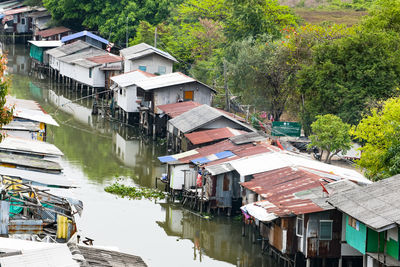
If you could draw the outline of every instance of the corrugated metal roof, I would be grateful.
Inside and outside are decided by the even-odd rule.
[[[20,253],[18,253],[8,257],[4,252],[0,258],[0,265],[5,267],[26,266],[49,266],[72,267],[80,267],[79,263],[74,260],[70,250],[66,244],[61,244],[29,241],[10,238],[0,238],[0,251],[10,252],[10,250]]]
[[[51,115],[39,110],[33,110],[16,107],[14,110],[14,117],[21,118],[34,121],[42,122],[49,125],[59,126],[59,124],[53,119]]]
[[[178,62],[173,56],[166,52],[158,49],[145,43],[139,43],[141,44],[136,45],[120,50],[121,55],[125,58],[128,59],[137,59],[146,56],[150,54],[155,53],[166,58],[175,62]]]
[[[246,133],[245,131],[236,130],[228,127],[224,127],[226,128],[223,128],[208,130],[185,134],[185,136],[193,145],[197,145],[211,142],[219,140],[226,139],[233,136],[237,136]]]
[[[392,227],[400,225],[400,175],[398,175],[364,186],[360,187],[330,196],[328,202],[338,209],[365,224],[369,227],[377,231],[381,231]]]
[[[26,7],[17,8],[17,9],[6,10],[4,13],[5,17],[6,16],[22,13],[27,12],[31,10],[31,7],[26,6]]]
[[[372,183],[361,174],[354,170],[349,169],[328,164],[288,152],[283,151],[281,152],[261,154],[251,157],[241,159],[230,162],[230,163],[234,169],[244,176],[268,171],[280,168],[291,166],[304,167],[309,168],[309,172],[312,172],[318,175],[324,175],[324,177],[329,178],[335,177],[347,179],[364,184]]]
[[[122,57],[117,56],[109,53],[110,54],[101,55],[88,58],[86,59],[92,61],[96,63],[102,64],[107,63],[111,63],[120,62],[122,61]]]
[[[194,108],[203,105],[201,104],[196,102],[190,101],[183,101],[185,102],[180,102],[176,103],[161,105],[157,106],[157,108],[161,110],[170,117],[173,118],[174,118]]]
[[[107,52],[103,50],[92,47],[93,48],[87,49],[84,51],[76,53],[62,57],[59,60],[63,62],[70,63],[75,63],[75,62],[80,60],[84,60],[90,57],[98,56],[99,55],[103,55],[107,54]],[[91,61],[90,60],[88,64],[92,64],[96,66],[97,65],[101,65],[99,64]]]
[[[188,133],[202,127],[207,124],[219,118],[223,117],[233,122],[239,126],[243,129],[250,131],[256,131],[252,127],[237,120],[216,109],[204,104],[198,107],[192,109],[170,120],[169,123],[184,133]]]
[[[40,31],[36,34],[39,35],[43,37],[44,38],[46,38],[54,35],[63,33],[71,31],[71,29],[61,26],[60,27],[56,27],[49,29],[41,31]]]
[[[320,188],[322,194],[322,188],[321,184],[325,184],[329,182],[319,176],[300,169],[289,167],[282,168],[253,176],[255,178],[248,182],[241,183],[242,186],[260,195],[264,200],[254,203],[254,205],[262,207],[267,214],[272,214],[278,217],[282,217],[317,212],[325,210],[317,205],[310,199],[303,199],[296,197],[295,193],[314,188]],[[263,206],[264,202],[268,204]]]
[[[16,1],[5,1],[0,3],[0,10],[3,10],[11,6],[15,5],[19,5],[23,4],[19,1],[15,0]]]
[[[38,18],[51,17],[51,14],[46,10],[43,10],[39,11],[33,12],[28,15],[28,17],[34,18]]]
[[[64,56],[73,54],[79,51],[92,47],[94,47],[84,41],[78,40],[77,41],[72,43],[60,46],[61,47],[51,49],[46,51],[46,53],[56,58],[59,58]]]
[[[25,181],[31,181],[35,185],[54,186],[65,187],[67,188],[72,187],[76,187],[75,183],[68,179],[68,177],[62,174],[53,174],[42,172],[26,170],[16,168],[2,167],[0,165],[0,175],[3,175],[12,177],[16,177],[20,178]]]
[[[53,47],[58,47],[62,45],[61,41],[27,41],[30,43],[35,46],[40,47],[46,47],[44,48]]]
[[[265,153],[279,150],[280,149],[267,143],[263,143],[255,145],[251,144],[239,145],[234,144],[228,140],[224,140],[215,144],[191,150],[192,155],[185,155],[185,157],[180,156],[180,157],[176,159],[174,155],[170,156],[166,156],[164,160],[168,160],[168,164],[183,164],[188,163],[197,158],[206,157],[210,155],[218,153],[222,151],[230,151],[233,155],[225,158],[215,159],[211,161],[206,162],[202,165],[206,167],[206,169],[210,168],[210,172],[214,175],[215,173],[214,169],[218,169],[218,171],[224,170],[228,170],[232,171],[234,169],[228,164],[224,164],[224,162],[231,161],[234,159],[239,159],[240,157],[252,155],[261,153]],[[211,165],[224,165],[220,168],[217,166],[215,168]]]
[[[199,154],[198,153],[198,151],[194,150],[190,150],[185,152],[172,155],[165,156],[159,157],[158,158],[162,163],[166,163],[167,162],[180,160],[180,159],[195,155]]]
[[[327,195],[321,192],[321,188],[317,187],[315,188],[309,189],[295,193],[295,197],[302,199],[310,199],[311,201],[325,210],[334,209],[334,207],[327,202]],[[329,192],[329,195],[331,195],[342,192],[358,187],[360,186],[348,180],[338,180],[340,181],[335,181],[325,185],[325,189]],[[321,176],[322,178],[325,176]]]
[[[2,130],[6,130],[23,131],[31,131],[33,132],[41,130],[38,122],[24,121],[20,121],[14,120],[9,123],[1,127]]]
[[[218,175],[224,173],[230,172],[234,170],[234,168],[228,163],[224,163],[215,165],[209,166],[207,166],[206,169],[211,175]]]
[[[55,145],[48,143],[40,141],[32,140],[21,138],[9,136],[4,138],[0,144],[0,150],[2,151],[17,152],[29,154],[47,155],[52,156],[62,156],[63,154]]]
[[[111,80],[118,84],[118,86],[123,87],[134,85],[136,82],[137,81],[150,78],[156,76],[156,75],[139,70],[136,70],[129,72],[111,77]]]
[[[198,165],[208,163],[214,161],[231,157],[235,156],[235,154],[230,151],[222,151],[217,153],[194,159],[191,160],[193,163]]]
[[[263,141],[267,139],[268,138],[261,133],[255,132],[251,132],[249,133],[245,133],[241,135],[237,136],[232,136],[234,137],[229,138],[233,143],[238,144],[242,144],[256,142]]]
[[[32,100],[18,99],[14,98],[10,96],[6,96],[6,106],[10,107],[14,106],[14,111],[13,116],[19,118],[25,119],[33,121],[42,122],[50,125],[59,126],[59,124],[54,120],[50,114],[45,113],[41,106],[37,102]]]
[[[147,266],[144,261],[140,257],[133,255],[120,252],[104,248],[98,248],[100,247],[78,245],[77,247],[85,259],[87,263],[91,266],[97,266],[112,267],[116,266],[121,267],[145,267]]]
[[[59,163],[53,161],[47,160],[37,157],[35,157],[24,155],[13,154],[0,152],[0,163],[9,164],[16,166],[17,166],[30,169],[37,169],[58,172],[62,171],[63,168],[61,167]]]
[[[77,33],[63,37],[61,40],[64,43],[81,37],[86,36],[90,37],[91,38],[107,45],[108,43],[109,45],[109,41],[103,38],[88,31],[82,31]]]
[[[198,83],[203,85],[211,90],[211,91],[216,92],[215,90],[207,85],[200,82],[193,78],[183,74],[184,73],[178,72],[173,72],[175,73],[171,73],[153,77],[151,79],[139,81],[135,84],[139,87],[146,91],[151,90],[162,88],[175,85],[191,83]]]

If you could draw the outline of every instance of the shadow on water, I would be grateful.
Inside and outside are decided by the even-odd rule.
[[[255,266],[272,267],[276,266],[268,256],[261,255],[260,243],[252,244],[248,237],[241,237],[241,223],[231,218],[219,217],[206,220],[176,204],[156,203],[146,200],[132,200],[121,199],[104,192],[104,187],[117,177],[129,180],[140,186],[155,187],[155,178],[165,171],[156,158],[166,153],[166,147],[141,137],[136,127],[127,127],[116,122],[112,122],[100,116],[91,116],[92,99],[79,92],[75,92],[40,75],[36,75],[30,68],[28,48],[21,46],[7,46],[9,58],[9,72],[13,75],[11,94],[17,98],[33,99],[39,102],[46,111],[54,116],[61,127],[49,127],[48,141],[53,143],[63,151],[66,159],[65,172],[81,180],[82,187],[76,190],[86,205],[82,222],[83,228],[96,238],[100,245],[118,246],[121,250],[142,256],[149,266]]]

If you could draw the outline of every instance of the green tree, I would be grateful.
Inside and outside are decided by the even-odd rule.
[[[239,40],[250,37],[256,37],[265,34],[278,38],[281,36],[280,30],[286,26],[297,26],[298,19],[289,7],[280,5],[277,0],[226,0],[226,4],[230,9],[226,22],[227,25],[226,30],[228,37],[232,40]]]
[[[337,155],[341,151],[344,153],[351,148],[350,125],[343,122],[340,118],[336,116],[331,114],[326,115],[317,115],[317,120],[312,123],[311,126],[313,134],[310,137],[311,143],[309,144],[309,148],[316,146],[321,150],[321,161],[325,150],[327,153],[325,160],[326,163],[330,163],[333,156]]]
[[[277,43],[272,41],[271,38],[264,36],[263,40],[255,40],[252,38],[237,42],[232,45],[231,49],[227,55],[228,65],[228,73],[231,84],[230,88],[233,88],[235,93],[240,94],[244,103],[254,105],[259,109],[267,110],[272,114],[276,120],[279,120],[286,106],[287,101],[293,94],[295,89],[293,82],[295,77],[296,69],[288,61],[289,54],[287,49]]]
[[[78,30],[85,28],[91,30],[98,31],[104,36],[115,42],[115,41],[124,43],[127,29],[130,37],[134,36],[136,32],[136,28],[140,21],[146,21],[154,25],[161,23],[163,21],[167,20],[173,7],[181,2],[181,0],[174,0],[170,1],[164,0],[82,0],[65,0],[61,1],[55,0],[43,0],[43,4],[50,12],[55,21],[73,29]]]
[[[373,180],[377,180],[389,177],[400,173],[400,98],[391,98],[382,103],[381,107],[372,109],[371,114],[364,117],[356,127],[354,127],[352,133],[363,145],[361,148],[361,159],[357,162],[361,167],[366,169],[366,175]]]
[[[360,119],[367,102],[385,99],[396,94],[396,88],[399,83],[400,72],[399,43],[398,38],[384,32],[359,32],[353,35],[316,46],[313,52],[313,59],[312,64],[303,66],[298,74],[297,83],[299,91],[303,95],[304,107],[302,114],[303,125],[309,134],[309,126],[317,114],[336,114],[346,122],[356,124]]]
[[[372,8],[370,9],[369,16],[366,16],[362,24],[364,31],[373,31],[382,30],[390,32],[397,34],[400,32],[400,0],[376,0]]]

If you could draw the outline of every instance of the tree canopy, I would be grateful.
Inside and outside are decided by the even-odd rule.
[[[357,162],[360,166],[366,169],[366,175],[373,180],[377,180],[395,175],[400,173],[400,98],[392,98],[387,100],[379,107],[372,109],[371,114],[364,117],[356,127],[354,127],[352,133],[363,145],[361,148],[362,154],[361,159]]]
[[[400,70],[400,61],[398,49],[399,44],[398,39],[384,32],[359,32],[355,34],[317,46],[313,52],[313,63],[308,66],[303,66],[298,75],[298,90],[304,95],[305,107],[303,114],[303,125],[311,123],[306,119],[313,118],[318,114],[336,114],[346,122],[354,124],[358,122],[368,102],[385,99],[396,94],[396,88],[399,84]]]
[[[340,151],[344,153],[349,150],[351,146],[350,129],[350,125],[345,123],[338,117],[334,115],[331,114],[321,115],[316,116],[317,120],[312,123],[311,126],[313,134],[310,137],[311,142],[309,146],[310,148],[316,146],[321,150],[321,159],[322,161],[324,152],[328,152],[327,153],[325,160],[326,163],[330,163],[333,156],[337,155]]]

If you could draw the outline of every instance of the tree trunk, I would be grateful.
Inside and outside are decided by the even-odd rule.
[[[326,152],[328,153],[324,162],[327,163],[329,162],[327,161],[330,161],[331,156],[331,152],[329,151]],[[321,158],[322,160],[322,155]]]

